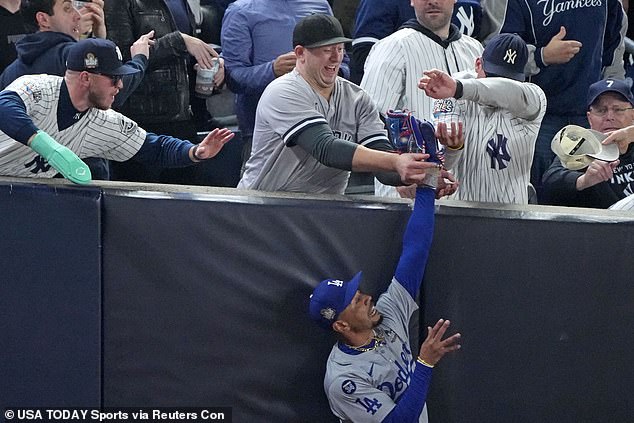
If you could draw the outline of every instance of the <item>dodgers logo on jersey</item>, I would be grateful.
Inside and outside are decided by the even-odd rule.
[[[493,138],[488,141],[486,151],[489,155],[491,159],[491,169],[497,169],[502,170],[506,168],[508,163],[511,159],[507,149],[508,139],[501,134],[497,134],[495,138]]]
[[[341,387],[343,392],[349,395],[353,394],[356,390],[357,389],[356,385],[352,380],[348,379],[342,383]]]
[[[402,349],[400,357],[400,360],[395,360],[394,364],[397,370],[394,382],[386,381],[378,385],[377,389],[381,390],[391,397],[393,400],[397,400],[401,393],[406,389],[409,384],[414,363],[411,353],[407,344],[402,342]]]

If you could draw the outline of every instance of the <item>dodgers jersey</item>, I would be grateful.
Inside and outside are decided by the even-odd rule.
[[[125,161],[134,156],[144,143],[146,132],[130,119],[112,110],[101,110],[93,108],[82,114],[73,125],[63,130],[58,130],[58,102],[63,78],[58,76],[40,75],[27,75],[17,79],[5,89],[18,94],[26,106],[26,111],[37,128],[46,132],[59,143],[69,148],[81,158],[90,157],[99,157],[117,161]],[[57,172],[45,160],[29,147],[11,138],[0,130],[0,174],[9,176],[47,178],[53,177]]]
[[[386,114],[389,109],[409,109],[417,118],[432,121],[434,100],[418,88],[418,82],[425,70],[440,69],[450,74],[474,68],[475,59],[481,56],[483,48],[480,42],[470,37],[457,33],[457,28],[452,25],[449,40],[441,41],[439,37],[425,29],[403,28],[375,44],[366,60],[364,77],[360,85],[368,92],[382,114]],[[384,185],[375,180],[376,195],[398,197],[395,188]]]
[[[384,316],[382,322],[374,329],[377,334],[385,339],[385,343],[373,350],[360,353],[339,343],[334,346],[328,359],[324,387],[333,413],[343,421],[366,422],[380,422],[388,415],[410,383],[410,375],[414,370],[416,363],[409,344],[409,333],[408,326],[411,315],[419,308],[411,296],[399,282],[393,279],[387,291],[379,297],[375,308]],[[427,412],[424,407],[418,422],[427,422]]]
[[[445,149],[445,166],[451,170],[461,184],[459,188],[450,198],[469,201],[524,204],[528,204],[528,187],[536,140],[542,120],[546,110],[546,98],[542,89],[535,84],[519,82],[508,78],[477,78],[474,71],[453,75],[463,83],[463,94],[460,100],[447,99],[435,101],[435,108],[440,114],[439,118],[442,122],[442,115],[451,116],[464,124],[465,143],[462,150]]]
[[[273,81],[265,90],[258,104],[252,146],[252,153],[245,166],[245,172],[237,187],[240,188],[273,191],[343,194],[349,178],[349,171],[328,167],[322,164],[302,148],[294,144],[293,140],[296,135],[306,128],[318,124],[327,124],[337,138],[370,147],[377,142],[387,142],[387,135],[377,109],[368,95],[358,86],[338,76],[329,101],[310,86],[295,68],[293,71]]]

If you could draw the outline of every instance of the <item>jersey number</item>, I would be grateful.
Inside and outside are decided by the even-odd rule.
[[[370,399],[364,396],[363,400],[357,399],[354,401],[363,407],[367,410],[365,411],[374,415],[382,405],[376,398]]]

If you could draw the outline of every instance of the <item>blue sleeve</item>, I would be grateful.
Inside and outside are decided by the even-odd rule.
[[[139,162],[153,167],[158,166],[166,168],[173,167],[182,167],[194,164],[189,157],[189,151],[194,145],[193,143],[165,135],[159,135],[148,132],[145,139],[144,143],[136,154],[131,158]]]
[[[253,65],[253,42],[248,17],[232,4],[227,10],[222,21],[221,32],[221,44],[223,48],[222,58],[224,58],[227,77],[227,84],[230,90],[235,93],[257,94],[263,92],[267,85],[275,79],[273,68],[273,61],[268,62],[257,65]]]
[[[391,411],[382,421],[382,423],[417,423],[424,406],[431,380],[432,372],[432,368],[417,363],[411,379],[410,385],[400,398],[397,404]]]
[[[621,60],[621,57],[615,57],[615,52],[623,40],[624,28],[628,24],[625,19],[625,15],[620,1],[616,0],[608,0],[608,6],[605,30],[602,61],[603,67],[614,65],[614,59]],[[634,25],[631,21],[630,25]]]
[[[434,228],[434,211],[435,193],[433,189],[425,187],[417,187],[414,209],[410,217],[403,239],[403,249],[396,269],[395,276],[396,280],[404,287],[414,299],[422,281],[432,241]]]
[[[148,64],[148,60],[143,54],[138,54],[129,61],[124,64],[139,70],[139,72],[132,74],[123,76],[123,89],[117,94],[113,103],[112,108],[117,108],[121,106],[138,87],[143,79]]]
[[[353,45],[364,43],[370,43],[372,44],[396,31],[400,25],[399,8],[391,2],[387,2],[383,0],[361,0],[356,11],[355,21],[355,25],[353,33]]]
[[[3,117],[0,120],[0,130],[10,137],[17,141],[26,145],[28,141],[38,130],[31,118],[27,113],[25,104],[19,95],[12,91],[5,90],[0,93],[0,115]]]

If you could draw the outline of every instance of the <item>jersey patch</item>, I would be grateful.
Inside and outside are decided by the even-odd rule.
[[[137,126],[135,122],[131,120],[127,119],[123,117],[120,117],[120,123],[119,121],[120,131],[121,133],[126,135],[130,135],[135,131]]]
[[[348,379],[342,383],[341,387],[343,392],[349,395],[353,394],[356,390],[357,389],[356,385],[352,380]]]

